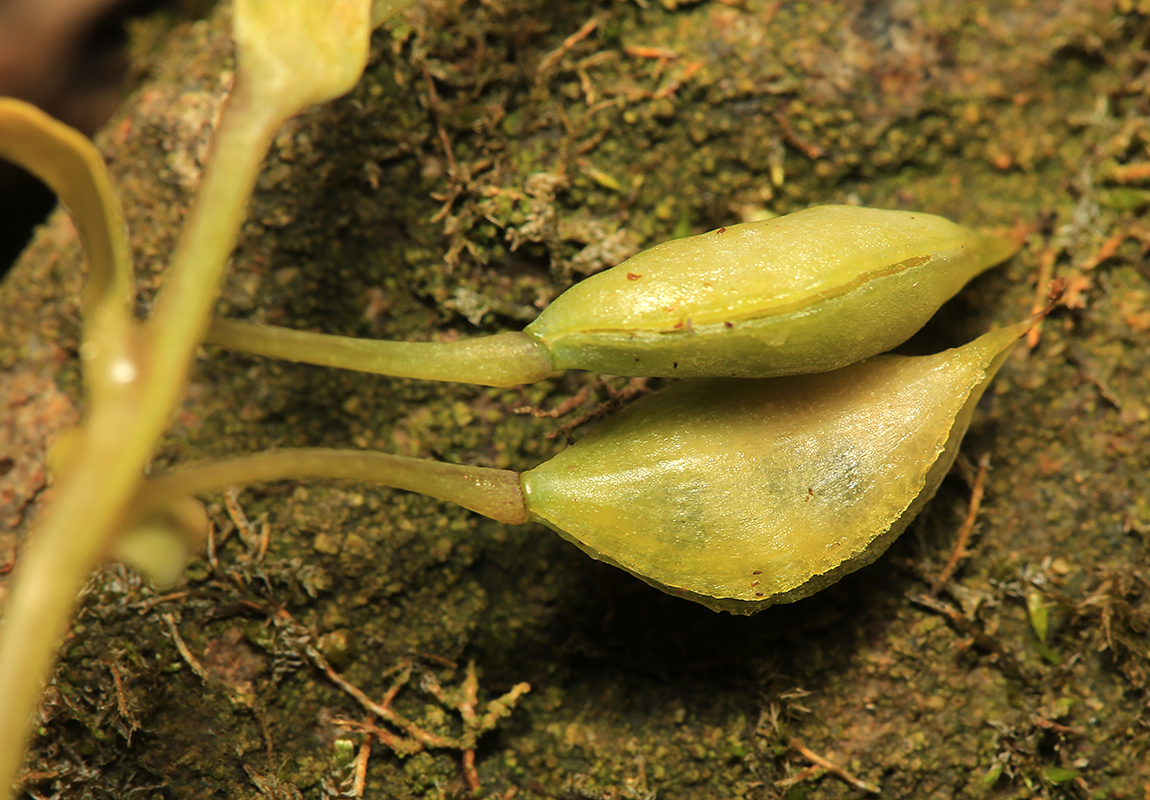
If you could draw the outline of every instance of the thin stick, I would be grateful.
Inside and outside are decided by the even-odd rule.
[[[460,749],[455,740],[427,732],[390,708],[387,703],[381,704],[375,702],[361,690],[342,677],[315,648],[309,645],[306,651],[314,662],[333,683],[356,700],[366,710],[380,717],[386,721],[404,730],[408,735],[422,746],[447,749]]]
[[[363,798],[366,784],[366,774],[371,751],[371,744],[373,736],[370,734],[366,734],[357,754],[352,791],[353,796],[357,798]]]
[[[570,35],[555,49],[546,55],[540,62],[536,71],[542,81],[543,76],[556,66],[566,54],[570,50],[577,44],[591,34],[598,26],[599,22],[597,18],[593,17],[585,22],[576,32]]]
[[[791,737],[789,742],[792,747],[814,764],[837,776],[860,790],[875,794],[881,794],[881,788],[875,784],[868,782],[857,777],[806,747],[796,737]]]
[[[481,786],[477,770],[475,766],[475,752],[474,748],[468,748],[463,751],[462,764],[465,780],[473,797],[479,793]]]
[[[139,724],[127,703],[127,699],[123,684],[123,680],[119,669],[113,660],[107,659],[106,663],[113,677],[117,701],[117,706],[120,716],[128,726],[128,732],[126,738],[129,746],[131,743],[131,735],[139,728]]]
[[[219,573],[219,563],[216,550],[217,546],[215,535],[215,526],[214,522],[210,521],[208,526],[206,548],[208,561],[213,573]]]
[[[1040,312],[1047,306],[1049,294],[1049,286],[1053,273],[1054,264],[1061,250],[1053,246],[1047,246],[1038,255],[1038,274],[1036,278],[1035,295],[1032,305],[1031,313],[1035,314]],[[1027,335],[1027,348],[1034,349],[1040,340],[1041,320],[1031,328]]]
[[[936,598],[923,594],[907,593],[906,597],[911,601],[945,617],[961,634],[969,638],[970,642],[993,656],[999,668],[1006,676],[1026,685],[1031,682],[1011,653],[1004,649],[998,641],[973,620],[967,618],[956,608]]]
[[[942,587],[951,579],[961,560],[967,557],[971,553],[967,548],[979,511],[985,488],[985,482],[989,467],[990,459],[990,453],[986,452],[978,460],[978,471],[972,489],[970,501],[966,516],[960,528],[955,546],[948,561],[932,586],[931,595],[936,596]]]
[[[550,410],[543,410],[536,406],[520,406],[513,408],[513,413],[520,415],[529,414],[536,418],[556,419],[569,413],[586,401],[590,395],[602,382],[601,378],[596,377],[596,383],[586,384],[574,395]]]
[[[774,782],[777,787],[785,789],[809,779],[818,777],[826,773],[826,770],[821,767],[816,765],[812,765],[787,778],[781,779]]]
[[[424,746],[415,740],[405,739],[371,722],[361,722],[341,717],[336,717],[331,721],[336,725],[345,730],[373,737],[400,755],[411,755],[423,750]]]
[[[176,626],[173,615],[166,613],[162,616],[168,626],[177,649],[183,659],[200,679],[205,682],[209,682],[209,676],[206,670],[193,655],[180,635]]]

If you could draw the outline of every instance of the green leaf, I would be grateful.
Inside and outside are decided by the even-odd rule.
[[[1048,610],[1041,593],[1036,590],[1032,589],[1026,593],[1026,602],[1028,615],[1031,626],[1039,641],[1044,644],[1047,642],[1049,621]]]
[[[1052,784],[1058,785],[1070,782],[1080,777],[1080,771],[1059,766],[1053,766],[1042,769],[1042,775],[1043,779]]]
[[[1135,211],[1150,205],[1150,191],[1126,187],[1122,187],[1105,190],[1101,190],[1096,193],[1096,199],[1102,206],[1118,211]]]

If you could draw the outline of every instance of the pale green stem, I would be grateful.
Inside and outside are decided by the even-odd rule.
[[[519,474],[512,471],[446,463],[427,459],[403,457],[380,452],[311,448],[280,450],[189,466],[147,481],[142,485],[140,505],[134,510],[140,515],[173,497],[219,490],[229,486],[286,479],[319,478],[351,479],[419,493],[456,503],[468,509],[505,523],[521,524],[529,520]]]
[[[99,151],[85,136],[25,102],[9,98],[0,98],[0,156],[18,163],[46,183],[70,211],[85,247],[89,270],[80,301],[84,319],[81,347],[85,393],[90,398],[103,398],[109,379],[135,368],[132,335],[135,324],[131,311],[134,281],[120,204]],[[114,393],[123,389],[123,381],[109,389]]]
[[[241,77],[215,134],[213,152],[164,281],[163,289],[144,331],[153,356],[147,366],[148,381],[136,425],[154,439],[158,437],[182,391],[195,351],[208,327],[211,311],[217,297],[219,284],[245,214],[246,206],[273,134],[282,121],[274,106],[261,102],[249,92]]]
[[[545,345],[525,334],[508,332],[485,337],[447,342],[405,342],[374,340],[314,333],[224,319],[214,319],[203,343],[281,359],[398,377],[459,382],[505,387],[536,382],[554,373]]]
[[[45,676],[49,674],[58,644],[65,631],[78,594],[120,526],[126,505],[138,485],[141,466],[153,443],[125,434],[133,428],[130,403],[106,403],[87,421],[86,436],[69,470],[56,486],[56,496],[46,519],[22,551],[0,628],[0,797],[6,797],[20,769],[27,726],[37,705]]]
[[[181,393],[191,359],[206,327],[222,272],[232,248],[264,154],[281,117],[249,95],[241,80],[220,122],[211,159],[176,252],[157,309],[135,349],[131,340],[138,331],[111,324],[116,341],[103,343],[119,362],[112,376],[97,376],[82,443],[60,483],[49,515],[20,558],[0,633],[0,792],[8,792],[19,769],[27,727],[79,591],[120,528],[128,503],[135,495],[144,466]]]
[[[98,303],[115,303],[127,310],[132,299],[134,283],[119,199],[111,184],[106,167],[97,148],[85,135],[25,102],[8,97],[0,98],[0,156],[18,163],[48,185],[69,210],[83,241],[89,265],[89,272],[81,296],[81,306],[86,315]]]

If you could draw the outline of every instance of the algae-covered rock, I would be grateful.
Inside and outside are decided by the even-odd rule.
[[[1138,798],[1150,778],[1143,727],[1150,676],[1146,663],[1150,396],[1142,219],[1100,193],[1137,187],[1137,170],[1089,174],[1095,159],[1140,167],[1148,135],[1139,125],[1145,15],[1133,4],[1041,3],[973,10],[965,4],[633,4],[423,3],[375,37],[373,65],[353,95],[288,123],[269,155],[218,310],[288,327],[379,338],[452,340],[526,325],[588,264],[596,269],[670,238],[827,203],[928,210],[974,229],[1030,228],[1028,246],[1010,263],[975,280],[908,347],[919,354],[957,345],[1028,314],[1047,267],[1070,277],[1074,310],[1049,317],[1034,350],[1017,350],[973,414],[963,454],[992,454],[974,537],[951,583],[928,605],[915,604],[949,560],[971,496],[960,469],[883,559],[813,597],[748,618],[718,616],[590,560],[541,526],[505,527],[418,497],[352,485],[305,482],[242,492],[233,504],[211,500],[217,549],[193,564],[186,583],[161,596],[118,566],[94,578],[68,639],[29,755],[26,788],[43,796],[157,794],[246,798],[261,791],[314,796],[353,777],[368,714],[309,661],[303,642],[320,644],[341,675],[380,701],[398,684],[391,705],[428,732],[455,735],[462,724],[450,701],[464,696],[466,662],[476,660],[480,704],[527,680],[533,689],[473,754],[483,793],[536,797],[755,798],[797,792],[847,798],[858,791],[833,773],[806,772],[811,751],[897,798],[1079,791]],[[276,446],[356,446],[522,471],[560,450],[547,436],[570,420],[516,415],[514,408],[556,409],[587,391],[575,416],[630,386],[571,375],[516,391],[420,384],[215,353],[201,362],[156,461],[161,465]],[[232,66],[223,5],[210,21],[175,31],[140,70],[148,75],[100,141],[122,194],[146,312],[195,185]],[[70,222],[55,216],[0,289],[0,365],[22,387],[47,379],[76,404],[80,256]],[[436,798],[466,790],[465,754],[433,747],[405,760],[374,738],[366,766],[368,796]],[[41,454],[0,447],[0,491],[18,532],[0,532],[0,567],[12,561],[48,492],[34,467]],[[67,403],[29,404],[8,397],[0,434],[12,442],[32,415],[44,434],[75,419]],[[1036,638],[1027,608],[1046,607],[1047,639]]]

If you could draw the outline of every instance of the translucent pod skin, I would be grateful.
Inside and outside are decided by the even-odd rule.
[[[979,398],[1017,340],[1033,323],[1029,321],[985,335],[962,347],[928,357],[882,356],[832,372],[781,379],[684,381],[640,401],[608,420],[578,443],[520,478],[530,516],[554,529],[595,558],[615,565],[669,593],[693,599],[715,610],[751,614],[769,605],[799,600],[878,558],[933,495],[952,463]]]
[[[821,206],[765,221],[736,225],[654,246],[611,269],[586,279],[557,298],[524,332],[544,344],[555,371],[576,368],[613,374],[661,377],[767,377],[833,370],[882,352],[905,341],[972,277],[1009,257],[1017,248],[1008,240],[977,233],[932,214],[842,206]]]

